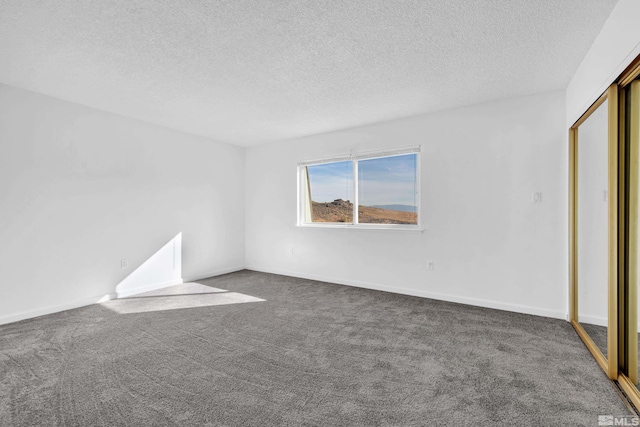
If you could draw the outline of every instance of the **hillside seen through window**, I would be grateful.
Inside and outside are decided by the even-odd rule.
[[[312,202],[305,205],[311,209],[310,220],[314,223],[400,224],[418,225],[418,198],[417,153],[358,160],[350,160],[305,166],[308,184],[306,197]],[[354,194],[358,194],[357,219],[354,222],[355,204]],[[354,171],[357,167],[357,180],[354,181]]]

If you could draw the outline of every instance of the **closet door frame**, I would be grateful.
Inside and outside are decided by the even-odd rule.
[[[622,226],[625,238],[625,256],[621,256],[620,263],[623,267],[624,274],[621,278],[620,294],[620,350],[618,383],[623,391],[636,408],[640,408],[640,392],[638,388],[638,347],[638,280],[640,267],[638,263],[638,237],[639,228],[638,219],[640,180],[640,84],[637,80],[640,76],[640,56],[629,67],[619,79],[620,95],[620,117],[619,128],[621,132],[620,138],[623,149],[623,160],[626,155],[626,181],[628,190],[624,205],[626,228]]]
[[[573,125],[569,130],[570,184],[570,303],[570,322],[602,369],[610,379],[616,380],[618,376],[618,310],[619,236],[618,224],[619,220],[618,200],[619,182],[618,93],[618,84],[613,84],[605,92]],[[577,234],[578,214],[578,172],[579,126],[584,122],[608,99],[607,111],[608,123],[608,241],[608,270],[607,279],[608,309],[607,358],[600,350],[579,322],[578,311],[578,238]]]

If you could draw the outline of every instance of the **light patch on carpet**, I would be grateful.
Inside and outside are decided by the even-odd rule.
[[[183,295],[173,295],[136,298],[132,297],[108,301],[100,305],[119,314],[128,314],[182,309],[215,306],[266,301],[263,299],[235,292],[218,291],[220,292]]]

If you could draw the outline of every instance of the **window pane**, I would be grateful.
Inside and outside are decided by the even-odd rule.
[[[417,154],[403,155],[358,161],[358,194],[359,200],[358,223],[404,224],[417,224]]]
[[[312,222],[332,222],[353,223],[353,163],[350,161],[339,162],[308,166],[307,168],[309,181],[309,186],[311,201],[311,218]]]

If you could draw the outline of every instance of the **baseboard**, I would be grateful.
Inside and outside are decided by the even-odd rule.
[[[126,297],[140,293],[152,291],[187,282],[191,282],[238,271],[245,269],[244,265],[242,266],[238,266],[225,269],[217,270],[203,274],[188,276],[170,281],[150,285],[129,290],[122,293],[118,292],[118,297],[121,298]]]
[[[0,325],[2,325],[51,314],[57,313],[63,311],[82,307],[110,300],[116,298],[116,293],[80,299],[68,303],[44,307],[3,316],[0,317]]]
[[[97,303],[106,301],[117,298],[121,298],[133,295],[139,293],[151,291],[186,282],[190,282],[211,277],[243,270],[245,269],[244,265],[226,269],[216,270],[208,273],[185,277],[185,278],[155,284],[128,290],[122,292],[80,299],[68,303],[57,305],[44,307],[3,316],[0,316],[0,325],[6,324],[37,317],[86,306]]]
[[[355,287],[426,298],[463,304],[507,311],[565,320],[566,318],[566,313],[562,311],[556,311],[533,307],[515,304],[509,304],[487,300],[474,298],[464,297],[448,294],[437,293],[406,288],[391,287],[384,285],[366,282],[347,280],[328,276],[303,274],[281,270],[267,269],[248,265],[246,269],[260,272],[283,275],[349,286]]]
[[[487,300],[437,293],[406,288],[399,288],[366,282],[346,280],[320,275],[311,275],[288,271],[263,268],[255,266],[238,266],[230,268],[218,270],[203,274],[188,276],[179,281],[173,281],[156,284],[131,290],[131,294],[145,292],[185,282],[191,282],[247,269],[267,273],[283,275],[355,287],[433,299],[526,314],[559,319],[566,319],[566,312],[555,311],[533,307],[514,304],[508,304]],[[128,294],[128,290],[126,293],[104,295],[76,300],[69,303],[20,312],[0,317],[0,325],[6,324],[81,307],[105,301]]]
[[[246,269],[247,268],[243,265],[224,269],[217,270],[203,274],[200,274],[183,277],[183,282],[192,282],[209,278],[239,271]]]
[[[183,279],[181,278],[179,279],[175,279],[168,281],[157,283],[126,290],[122,292],[117,292],[117,298],[123,298],[140,293],[152,291],[160,289],[171,286],[177,285],[183,283]]]

